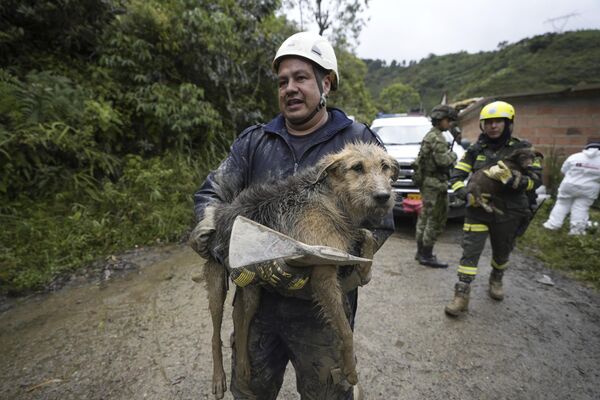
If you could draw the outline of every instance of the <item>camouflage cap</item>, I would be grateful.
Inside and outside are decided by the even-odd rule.
[[[446,118],[454,121],[458,119],[458,113],[455,108],[448,105],[438,105],[433,108],[429,116],[433,119],[440,120]]]

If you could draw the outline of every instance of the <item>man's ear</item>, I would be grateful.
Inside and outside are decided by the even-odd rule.
[[[331,73],[324,75],[322,82],[323,89],[323,93],[327,96],[328,96],[331,90],[332,79],[331,74]]]

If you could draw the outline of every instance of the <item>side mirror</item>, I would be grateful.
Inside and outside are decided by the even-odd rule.
[[[460,141],[460,145],[466,150],[471,144],[471,142],[467,139],[463,139]]]

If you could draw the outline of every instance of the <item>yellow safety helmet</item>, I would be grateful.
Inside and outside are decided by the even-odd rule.
[[[482,121],[487,119],[500,118],[507,118],[512,122],[514,121],[515,113],[514,107],[510,104],[502,101],[495,101],[483,107],[481,111],[479,120]]]

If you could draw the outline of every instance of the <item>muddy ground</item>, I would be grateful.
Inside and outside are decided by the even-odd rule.
[[[360,291],[355,338],[360,382],[368,399],[600,399],[600,295],[517,252],[513,254],[506,280],[506,299],[501,304],[492,300],[486,294],[490,257],[489,245],[482,258],[479,278],[475,281],[469,314],[456,320],[444,316],[443,307],[451,299],[460,249],[461,224],[457,221],[449,225],[435,250],[455,267],[433,271],[414,262],[413,227],[409,221],[401,221],[401,226],[375,257],[373,281]],[[200,259],[183,245],[158,249],[157,253],[130,254],[127,261],[132,268],[107,280],[73,284],[52,294],[27,298],[0,314],[0,399],[211,399],[210,323],[204,288],[190,279],[199,272]],[[293,371],[289,369],[279,399],[298,399]],[[556,284],[552,287],[536,281],[547,274]],[[230,317],[226,319],[222,337],[228,337],[231,327]],[[224,348],[228,372],[230,348]],[[230,295],[226,315],[230,315]]]

